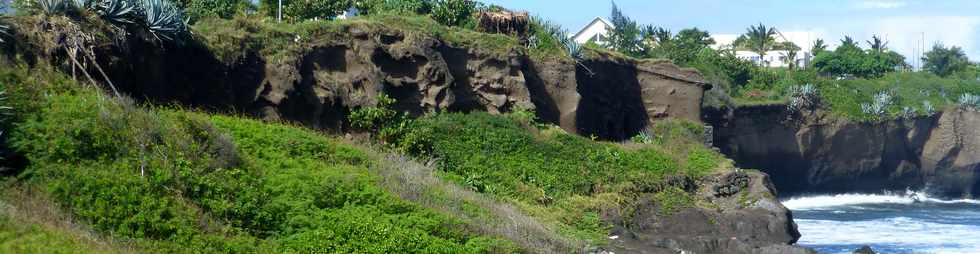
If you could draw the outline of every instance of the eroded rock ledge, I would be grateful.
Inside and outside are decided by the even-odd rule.
[[[980,192],[980,130],[980,112],[966,109],[948,109],[933,116],[910,119],[899,119],[876,123],[856,122],[822,112],[813,112],[789,121],[783,106],[775,105],[740,108],[736,110],[733,117],[709,119],[715,130],[715,144],[741,167],[761,169],[771,175],[780,192],[785,194],[804,193],[879,192],[885,190],[903,191],[907,189],[926,189],[930,192],[948,197],[976,197]]]
[[[579,62],[560,56],[532,58],[517,48],[505,53],[474,48],[460,48],[431,37],[408,34],[398,30],[351,26],[338,37],[324,38],[296,38],[310,47],[281,56],[267,56],[258,49],[243,48],[240,56],[233,64],[220,61],[205,45],[163,46],[132,40],[124,46],[102,45],[99,54],[113,57],[100,59],[114,82],[125,92],[139,98],[168,103],[175,102],[195,106],[248,113],[267,119],[296,121],[319,128],[341,130],[347,126],[346,116],[353,108],[374,105],[377,94],[383,92],[398,100],[397,109],[416,114],[434,111],[482,111],[501,113],[521,108],[536,110],[543,121],[554,123],[571,132],[612,140],[625,140],[637,134],[654,121],[667,118],[679,118],[700,121],[700,106],[704,89],[710,87],[696,70],[679,68],[668,61],[643,61],[628,59],[601,52],[591,52],[587,58]]]

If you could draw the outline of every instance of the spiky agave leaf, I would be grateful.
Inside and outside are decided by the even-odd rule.
[[[104,19],[112,23],[119,24],[129,24],[133,23],[132,18],[135,12],[135,6],[127,0],[96,0],[93,5],[99,15]]]
[[[9,30],[9,26],[4,25],[0,24],[0,43],[2,43],[6,41],[3,39],[9,36],[10,36]],[[2,92],[1,90],[0,92]]]
[[[141,20],[151,34],[153,34],[157,39],[172,41],[187,31],[187,21],[183,12],[178,6],[167,0],[137,0]]]
[[[49,14],[66,14],[73,13],[85,8],[89,7],[88,0],[35,0],[34,7],[44,13]]]

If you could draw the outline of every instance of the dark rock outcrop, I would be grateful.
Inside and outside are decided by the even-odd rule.
[[[800,234],[792,220],[792,213],[775,199],[775,191],[767,175],[754,171],[734,171],[711,176],[699,185],[698,192],[709,203],[683,209],[670,213],[665,213],[657,203],[648,200],[639,204],[634,215],[624,223],[630,226],[614,231],[619,234],[612,241],[614,246],[618,248],[613,252],[638,253],[814,253],[810,250],[792,245],[799,239]]]
[[[790,120],[782,105],[743,107],[736,110],[733,117],[709,119],[715,130],[715,144],[741,167],[760,169],[772,175],[775,183],[783,194],[803,193],[879,192],[883,190],[927,189],[933,193],[951,197],[973,197],[980,193],[977,183],[980,179],[980,130],[970,126],[980,126],[980,112],[962,109],[950,109],[933,116],[910,119],[900,119],[874,123],[852,121],[823,112],[811,112]]]
[[[434,111],[482,111],[504,113],[520,109],[534,109],[544,121],[557,124],[567,131],[609,140],[624,140],[636,135],[655,121],[674,117],[700,122],[700,106],[705,88],[710,87],[696,70],[680,68],[668,61],[639,61],[596,51],[580,62],[563,57],[531,57],[518,47],[507,52],[455,47],[433,37],[406,34],[398,30],[352,26],[338,36],[314,40],[308,48],[281,56],[266,56],[257,49],[246,48],[234,63],[226,63],[208,51],[208,47],[197,42],[182,46],[162,45],[131,39],[124,46],[108,43],[96,48],[97,55],[113,56],[99,60],[121,91],[139,99],[165,103],[177,103],[210,109],[249,113],[265,119],[295,121],[318,128],[344,131],[346,116],[352,109],[375,105],[376,96],[382,92],[397,100],[396,109],[416,115]]]

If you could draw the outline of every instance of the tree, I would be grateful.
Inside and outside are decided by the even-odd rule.
[[[966,70],[970,64],[968,59],[963,51],[961,47],[954,46],[947,48],[942,43],[938,43],[933,46],[932,50],[926,53],[922,59],[924,63],[924,69],[939,76],[946,77],[958,72]]]
[[[777,35],[777,30],[773,27],[768,27],[760,23],[758,26],[750,26],[747,30],[747,32],[738,38],[735,43],[739,47],[745,48],[758,54],[763,59],[768,51],[774,50],[776,45],[775,35]]]
[[[612,11],[610,19],[614,28],[611,28],[608,32],[609,34],[607,44],[607,48],[627,55],[636,57],[640,55],[643,49],[642,44],[641,30],[635,21],[624,15],[615,3],[614,1],[612,4]]]
[[[477,4],[475,1],[467,0],[438,0],[433,8],[431,15],[433,19],[447,26],[460,26],[471,20],[473,14],[477,8]]]
[[[349,0],[282,0],[283,6],[282,12],[284,20],[292,22],[314,19],[330,19],[342,13],[349,8],[353,3]],[[268,15],[272,17],[276,16],[278,12],[278,0],[261,0],[261,9]]]
[[[865,50],[860,48],[858,42],[849,36],[845,36],[841,41],[841,45],[833,51],[825,51],[816,55],[812,62],[815,69],[822,73],[837,76],[847,76],[851,75],[866,78],[874,78],[907,66],[905,62],[905,57],[898,53],[887,49],[887,41],[882,40],[879,36],[874,36],[868,43],[871,49]]]
[[[716,43],[708,32],[697,28],[691,28],[679,31],[674,41],[685,44],[698,48],[705,48]]]
[[[215,17],[227,19],[231,18],[236,14],[241,12],[254,11],[254,7],[250,1],[242,0],[193,0],[185,2],[184,8],[191,20],[197,20],[209,17]]]
[[[696,60],[701,52],[715,42],[707,31],[700,30],[696,28],[685,29],[674,35],[668,30],[658,27],[647,26],[643,30],[643,37],[650,43],[646,43],[646,57],[655,58],[662,58],[669,59],[680,65],[686,65]]]
[[[887,50],[887,46],[888,42],[884,40],[882,40],[879,36],[875,35],[873,35],[872,40],[868,41],[866,41],[869,45],[871,51],[879,53],[883,53]]]
[[[817,56],[817,55],[826,51],[828,46],[826,45],[824,40],[822,39],[817,39],[814,43],[811,49],[811,53],[813,56]]]
[[[798,55],[798,50],[794,49],[789,49],[791,50],[787,50],[787,52],[783,54],[783,62],[789,66],[787,67],[791,70],[795,69],[797,67],[796,64],[796,59]]]

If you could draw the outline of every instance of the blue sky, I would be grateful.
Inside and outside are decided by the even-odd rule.
[[[803,34],[807,37],[822,38],[834,45],[846,34],[863,41],[876,34],[887,37],[891,48],[911,58],[916,47],[924,35],[927,47],[938,41],[962,47],[974,61],[980,60],[980,0],[756,0],[617,0],[616,4],[630,17],[642,24],[651,24],[666,27],[674,31],[695,26],[715,34],[732,34],[744,32],[746,27],[760,22],[774,26],[785,33]],[[574,32],[596,16],[609,17],[611,2],[606,0],[485,0],[514,10],[525,10],[556,22]]]

